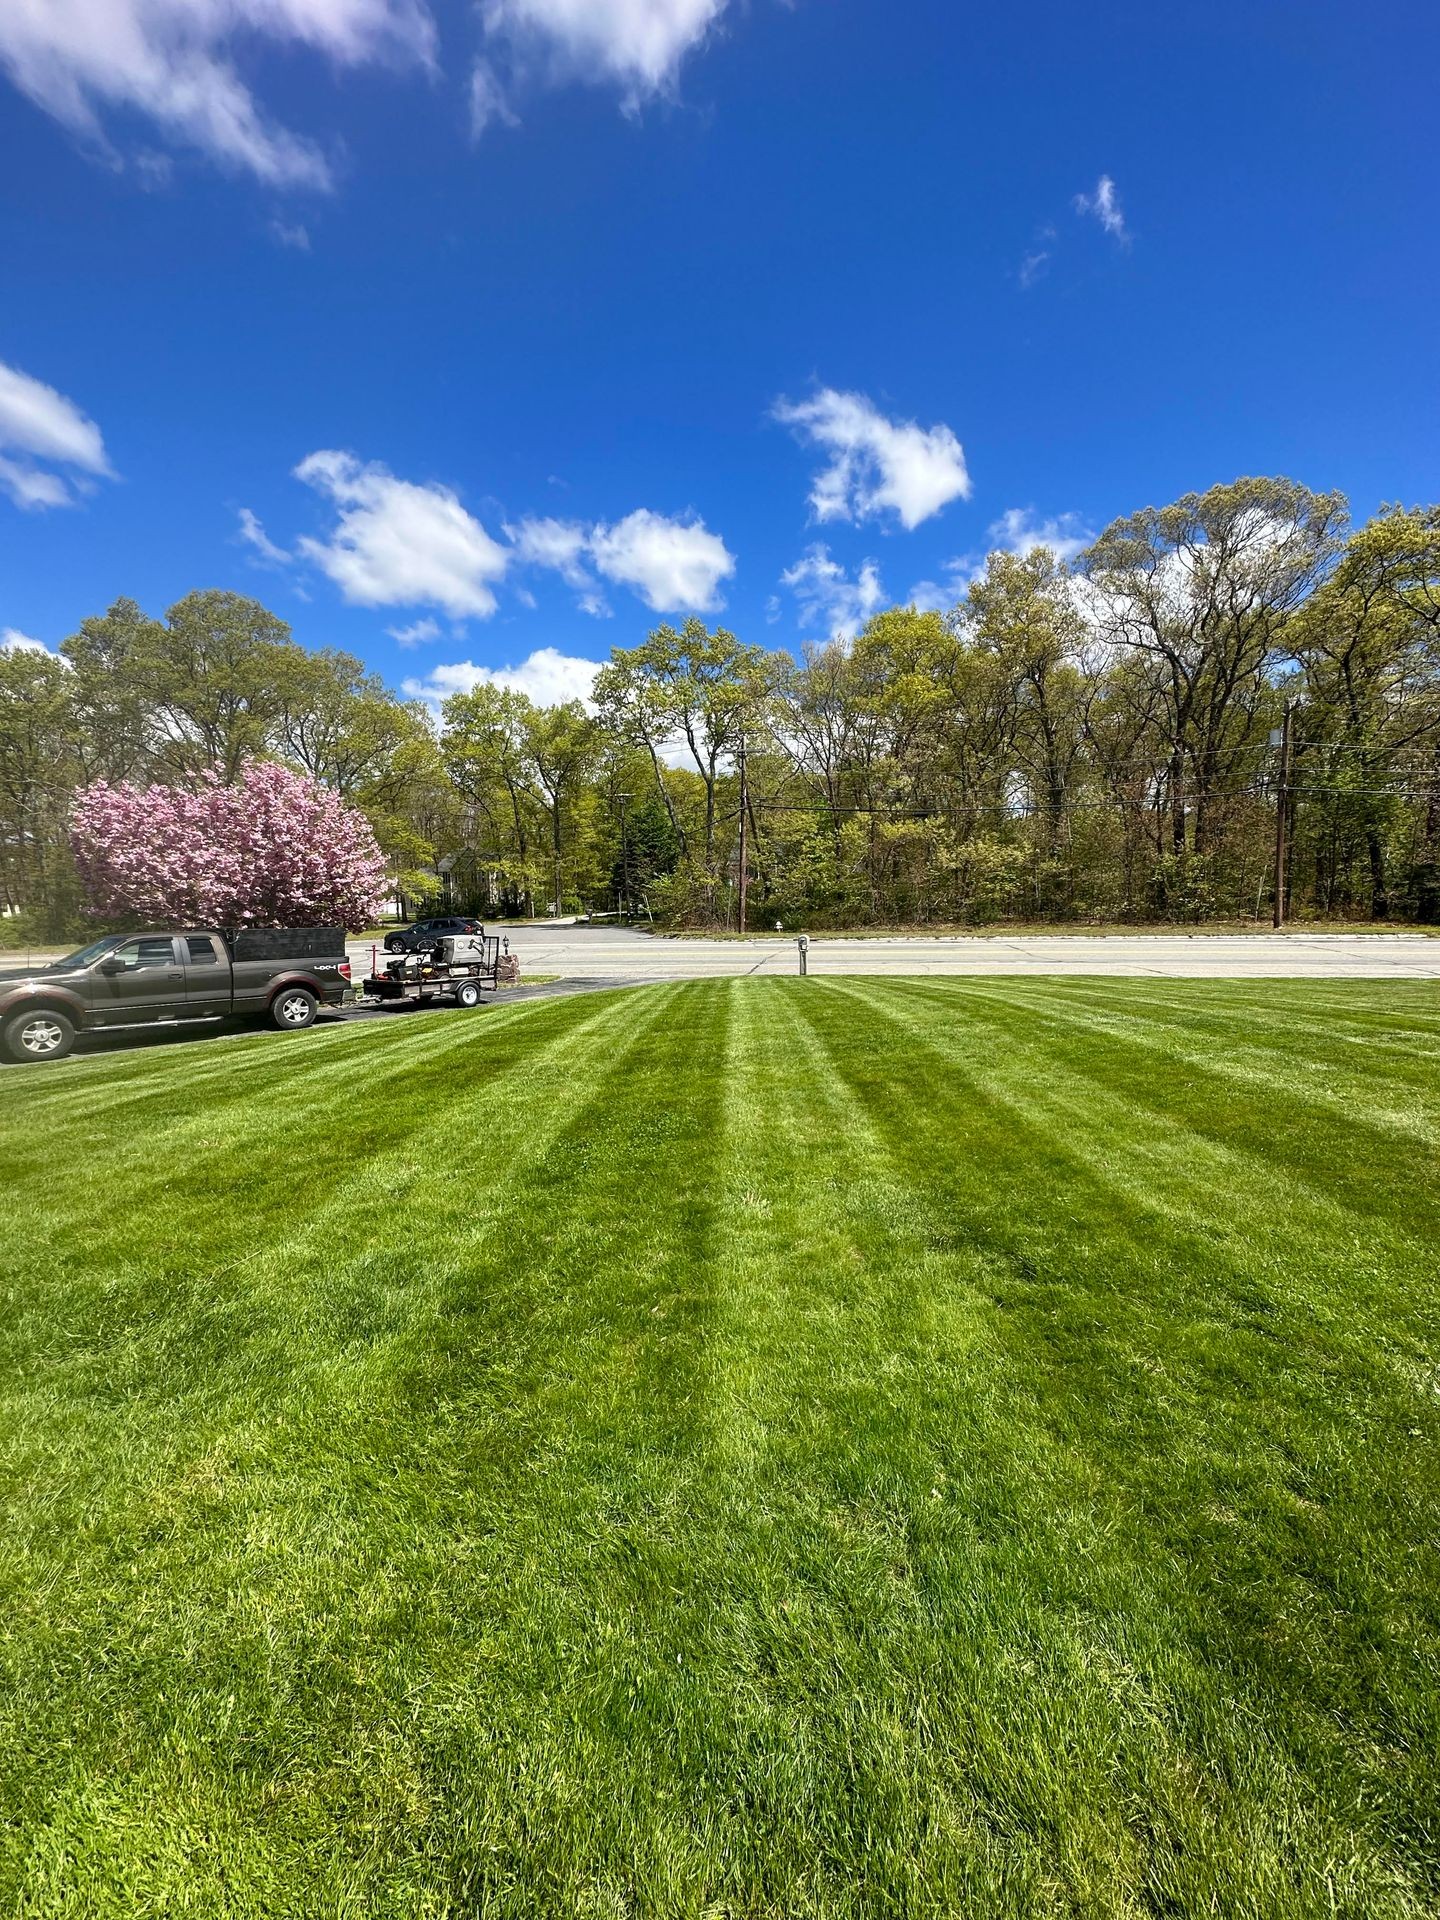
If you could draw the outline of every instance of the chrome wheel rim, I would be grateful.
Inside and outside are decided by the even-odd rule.
[[[44,1016],[39,1016],[22,1025],[19,1036],[19,1044],[25,1051],[38,1057],[43,1057],[56,1051],[63,1041],[63,1030],[59,1025]]]
[[[306,1022],[309,1012],[308,998],[298,994],[284,997],[280,1004],[280,1016],[286,1023],[300,1025]]]

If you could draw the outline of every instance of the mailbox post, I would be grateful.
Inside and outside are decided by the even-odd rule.
[[[809,935],[803,934],[797,937],[797,945],[800,975],[805,976],[808,972]]]

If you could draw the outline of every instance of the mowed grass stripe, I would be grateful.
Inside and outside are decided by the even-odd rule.
[[[759,980],[702,984],[327,1033],[321,1057],[270,1039],[207,1048],[125,1058],[20,1080],[28,1170],[10,1200],[51,1234],[51,1256],[1,1254],[23,1336],[0,1355],[0,1428],[25,1435],[5,1458],[5,1502],[23,1543],[0,1612],[0,1904],[24,1915],[219,1914],[769,1916],[1212,1914],[1396,1919],[1436,1911],[1436,1480],[1440,1363],[1424,1304],[1423,1222],[1435,1185],[1392,1122],[1415,1092],[1413,1073],[1374,1071],[1364,1151],[1416,1185],[1416,1208],[1357,1203],[1325,1169],[1358,1135],[1323,1109],[1284,1161],[1256,1127],[1212,1128],[1198,1087],[1146,1107],[1130,1091],[1169,1021],[1183,1050],[1225,1045],[1221,995],[1142,983],[1083,988],[1078,1023],[1047,1015],[1042,986]],[[1276,1044],[1306,988],[1237,989],[1228,1045]],[[82,1139],[89,1100],[90,1149],[122,1174],[107,1194],[47,1178],[44,1150]],[[1412,1032],[1414,999],[1375,990],[1365,1021],[1378,1037]],[[324,1159],[327,1074],[365,1149]]]
[[[286,1354],[303,1364],[308,1348],[304,1316],[329,1312],[326,1295],[362,1248],[376,1210],[365,1202],[379,1192],[382,1235],[393,1241],[412,1186],[428,1194],[438,1177],[450,1195],[481,1193],[547,1125],[560,1124],[566,1097],[581,1097],[589,1075],[576,1077],[573,1049],[588,1059],[614,1034],[633,1034],[634,1017],[606,996],[565,1013],[557,1007],[515,1036],[503,1025],[482,1037],[475,1025],[427,1023],[399,1051],[387,1033],[372,1057],[351,1028],[350,1046],[320,1065],[296,1063],[292,1046],[278,1039],[250,1042],[227,1076],[228,1097],[214,1099],[203,1086],[210,1067],[190,1056],[173,1061],[170,1093],[152,1082],[144,1117],[127,1105],[98,1115],[92,1102],[83,1160],[103,1180],[103,1208],[90,1181],[70,1177],[16,1182],[5,1212],[10,1236],[4,1265],[15,1291],[0,1356],[17,1369],[56,1356],[72,1368],[96,1367],[91,1389],[101,1398],[129,1402],[137,1385],[113,1370],[117,1353],[144,1331],[176,1347],[176,1362],[207,1382],[249,1328],[267,1323]],[[294,1275],[297,1250],[314,1221],[351,1209],[340,1263],[329,1245],[318,1296],[309,1271]],[[43,1087],[14,1128],[67,1151],[68,1113],[56,1140]],[[456,1127],[472,1135],[462,1174],[454,1166]],[[152,1376],[166,1394],[176,1387],[164,1368]]]
[[[1157,1039],[1141,1019],[1118,1026],[1071,1003],[1064,994],[1018,993],[986,983],[959,982],[949,993],[943,985],[916,982],[902,991],[942,1007],[955,1007],[957,991],[977,1023],[992,1006],[1008,1047],[1035,1045],[1046,1060],[1062,1070],[1073,1065],[1083,1083],[1101,1083],[1130,1103],[1136,1113],[1177,1119],[1197,1138],[1258,1156],[1278,1173],[1283,1167],[1298,1184],[1316,1178],[1327,1194],[1372,1226],[1383,1223],[1426,1243],[1440,1242],[1440,1190],[1435,1182],[1436,1152],[1428,1137],[1411,1123],[1412,1104],[1400,1076],[1388,1076],[1378,1061],[1362,1102],[1338,1103],[1325,1095],[1317,1068],[1290,1068],[1291,1086],[1244,1059],[1244,1038],[1231,1059],[1217,1060],[1214,1048]]]
[[[1330,1105],[1298,1116],[1293,1129],[1324,1141],[1318,1151],[1280,1167],[1264,1124],[1245,1124],[1245,1101],[1231,1084],[1217,1090],[1199,1055],[1184,1046],[1159,1059],[1148,1020],[1103,1028],[1103,1048],[1086,1048],[1087,1015],[973,982],[956,991],[914,981],[886,1001],[882,1018],[904,1024],[985,1094],[1009,1108],[1018,1130],[1038,1121],[1074,1164],[1128,1199],[1147,1244],[1157,1222],[1182,1236],[1180,1267],[1204,1282],[1209,1255],[1228,1242],[1254,1281],[1275,1267],[1286,1282],[1295,1245],[1324,1247],[1326,1258],[1309,1275],[1303,1311],[1348,1323],[1360,1311],[1387,1340],[1410,1330],[1427,1343],[1440,1331],[1432,1290],[1414,1284],[1431,1263],[1423,1213],[1430,1203],[1429,1157],[1404,1126],[1385,1125],[1407,1096],[1376,1071],[1364,1117],[1342,1119],[1340,1144],[1329,1131]],[[1358,1125],[1370,1177],[1358,1188],[1331,1176],[1330,1160]],[[1419,1192],[1386,1190],[1398,1156],[1417,1167]],[[1396,1202],[1388,1221],[1376,1221],[1375,1188]],[[1239,1110],[1227,1125],[1216,1121],[1221,1105]]]
[[[1210,1197],[1194,1223],[1199,1252],[1122,1188],[1107,1198],[1104,1126],[1078,1137],[1028,1121],[1034,1012],[1022,994],[1008,1033],[998,1013],[966,1031],[972,1009],[992,993],[845,985],[838,996],[860,1002],[885,1030],[856,1060],[837,1048],[836,1063],[907,1146],[911,1170],[931,1169],[923,1207],[958,1239],[995,1255],[995,1292],[1033,1397],[1068,1461],[1090,1471],[1116,1505],[1108,1525],[1167,1592],[1177,1626],[1211,1677],[1230,1671],[1211,1706],[1228,1700],[1240,1726],[1263,1730],[1246,1761],[1241,1811],[1269,1774],[1273,1821],[1318,1868],[1308,1897],[1319,1898],[1332,1872],[1361,1911],[1379,1910],[1397,1847],[1428,1863],[1433,1770],[1408,1779],[1410,1758],[1432,1749],[1436,1727],[1433,1650],[1438,1619],[1430,1549],[1437,1523],[1435,1394],[1372,1352],[1363,1327],[1346,1343],[1306,1337],[1309,1243],[1269,1283],[1290,1324],[1271,1327],[1242,1232],[1232,1233]],[[828,998],[811,1002],[817,1026],[856,1033]],[[1352,1805],[1367,1808],[1369,1858],[1357,1870]],[[1283,1854],[1256,1881],[1282,1900]],[[1416,1629],[1432,1652],[1417,1669],[1406,1652]],[[932,1024],[901,1036],[919,1000]],[[1182,1191],[1188,1162],[1182,1150],[1171,1163]],[[1328,1786],[1307,1805],[1314,1779]]]
[[[268,1757],[264,1744],[217,1744],[212,1717],[217,1701],[244,1698],[253,1715],[316,1728],[296,1761],[349,1795],[393,1791],[351,1754],[326,1758],[321,1729],[348,1713],[350,1648],[383,1648],[395,1614],[433,1574],[432,1553],[448,1566],[456,1537],[447,1502],[478,1460],[502,1479],[528,1431],[527,1405],[560,1357],[564,1394],[574,1397],[573,1351],[551,1326],[557,1300],[518,1238],[544,1228],[518,1192],[556,1179],[502,1155],[490,1162],[492,1197],[511,1195],[500,1232],[469,1266],[451,1240],[437,1280],[446,1297],[392,1331],[384,1369],[344,1317],[305,1326],[279,1375],[264,1376],[248,1360],[231,1370],[228,1390],[206,1394],[225,1418],[204,1429],[194,1394],[174,1399],[136,1451],[81,1449],[92,1476],[78,1485],[59,1457],[48,1462],[69,1501],[41,1502],[50,1541],[65,1538],[70,1590],[100,1604],[86,1619],[55,1586],[33,1597],[42,1611],[27,1622],[23,1576],[10,1596],[10,1627],[33,1629],[28,1673],[11,1672],[18,1693],[40,1691],[59,1665],[91,1671],[97,1646],[107,1651],[82,1695],[70,1741],[48,1758],[87,1787],[76,1817],[87,1823],[95,1778],[132,1771],[151,1744],[126,1707],[153,1699],[165,1676],[184,1671],[196,1709],[176,1763],[189,1788],[169,1807],[173,1768],[161,1764],[144,1841],[184,1884],[185,1836],[177,1825],[200,1792],[226,1825],[241,1817],[234,1798],[298,1797],[283,1743]],[[518,1084],[490,1100],[513,1125],[498,1127],[498,1144],[546,1163],[560,1141],[594,1139],[590,1108],[623,1121],[632,1111],[593,1069],[558,1076],[536,1108]],[[589,1028],[611,1075],[624,1075],[676,990],[663,990],[636,1013],[575,1005],[540,1025]],[[35,1797],[56,1786],[34,1762],[43,1729],[30,1725],[4,1746],[21,1771],[6,1784]],[[415,1252],[420,1214],[401,1216],[391,1249],[422,1293],[433,1286]],[[324,1256],[340,1271],[355,1249],[345,1239],[312,1246],[316,1285]],[[456,1186],[457,1168],[448,1155],[430,1169],[431,1184]],[[26,1886],[46,1885],[44,1852],[23,1865]],[[307,1276],[280,1271],[281,1308]],[[399,1770],[409,1780],[417,1763],[410,1741],[400,1742]],[[52,1889],[61,1910],[80,1895],[81,1882]],[[485,1173],[466,1159],[465,1187],[485,1189]],[[104,1533],[87,1533],[84,1515],[104,1512]],[[102,1882],[115,1864],[105,1851],[93,1871]],[[114,1645],[117,1612],[134,1636]],[[495,1530],[470,1530],[470,1550]],[[76,1553],[75,1520],[90,1551]]]
[[[726,1346],[733,1385],[717,1442],[732,1479],[726,1533],[745,1537],[728,1598],[733,1649],[727,1662],[759,1697],[745,1724],[781,1730],[743,1763],[751,1810],[744,1884],[764,1890],[755,1911],[869,1912],[874,1885],[901,1911],[968,1914],[1057,1910],[1079,1896],[1125,1905],[1149,1872],[1115,1776],[1123,1768],[1157,1806],[1193,1800],[1187,1757],[1170,1750],[1146,1700],[1126,1699],[1120,1658],[1053,1604],[1055,1557],[1076,1552],[1074,1532],[1051,1511],[1062,1472],[1005,1372],[981,1255],[948,1245],[806,1017],[808,990],[766,981],[745,992],[732,1073],[749,1097],[732,1115]],[[755,1845],[779,1825],[795,1836],[785,1853]],[[1081,1497],[1077,1512],[1086,1552],[1100,1544]]]
[[[1408,1027],[1383,1042],[1361,999],[1333,1008],[1321,1031],[1314,1021],[1298,1020],[1292,1007],[1254,1006],[1223,982],[1209,988],[1215,1005],[1135,999],[1118,1022],[1112,1005],[1088,983],[1066,981],[1058,992],[1045,995],[1037,1011],[1099,1031],[1122,1035],[1129,1044],[1151,1049],[1160,1056],[1161,1070],[1195,1068],[1238,1083],[1248,1092],[1258,1088],[1303,1110],[1313,1108],[1392,1132],[1411,1133],[1432,1151],[1440,1144],[1440,1032],[1419,1024],[1420,999],[1433,1004],[1437,994],[1428,984],[1415,983],[1416,1001],[1407,1011]],[[1218,1052],[1214,1040],[1223,1034],[1226,1044]]]

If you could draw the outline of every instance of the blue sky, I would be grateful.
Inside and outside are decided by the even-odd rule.
[[[537,693],[583,689],[585,662],[692,608],[770,646],[849,627],[874,603],[943,597],[989,547],[1049,534],[1072,543],[1118,514],[1244,473],[1276,472],[1349,493],[1358,518],[1385,500],[1437,497],[1437,151],[1426,103],[1440,45],[1437,9],[1251,0],[1193,9],[1040,0],[1006,9],[942,0],[53,0],[46,8],[0,7],[0,629],[51,645],[122,594],[157,612],[193,587],[226,586],[266,599],[308,644],[349,647],[390,679],[438,691],[508,667]]]

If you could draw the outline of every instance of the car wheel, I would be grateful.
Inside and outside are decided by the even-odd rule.
[[[391,954],[396,954],[404,951],[404,943],[401,937],[395,934],[386,935],[383,942],[384,951]]]
[[[318,1003],[315,995],[308,990],[296,987],[282,990],[271,1003],[270,1018],[273,1025],[282,1031],[297,1031],[310,1027],[316,1019]]]
[[[71,1052],[75,1037],[75,1026],[64,1014],[46,1008],[21,1013],[10,1020],[4,1030],[5,1051],[16,1063],[37,1063],[62,1059]]]
[[[458,990],[456,998],[459,1005],[464,1008],[472,1008],[480,1005],[482,996],[479,984],[473,981],[466,981]]]

